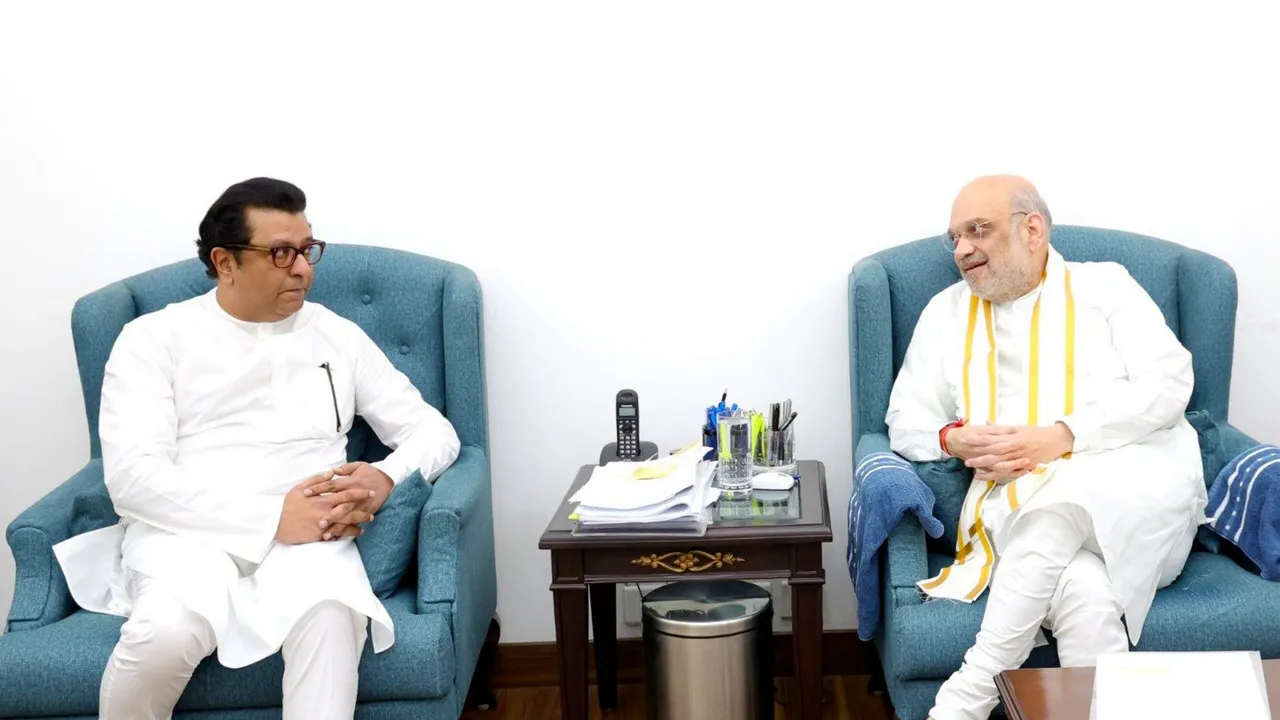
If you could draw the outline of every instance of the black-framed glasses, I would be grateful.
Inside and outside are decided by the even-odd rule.
[[[943,236],[943,243],[947,250],[954,253],[957,247],[959,238],[964,237],[972,246],[982,242],[995,219],[990,220],[972,221],[967,221],[959,233],[949,229]],[[1030,215],[1030,211],[1017,211],[1005,216],[1010,219],[1018,215]]]
[[[284,269],[291,268],[300,253],[310,265],[315,266],[322,258],[326,245],[325,241],[312,241],[305,244],[300,248],[285,245],[270,247],[263,247],[243,244],[222,246],[227,248],[244,249],[269,253],[275,266]]]

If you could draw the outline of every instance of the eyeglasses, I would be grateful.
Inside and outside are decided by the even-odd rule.
[[[285,245],[266,248],[253,245],[227,245],[222,247],[250,250],[269,253],[275,266],[284,269],[291,268],[300,252],[308,263],[313,266],[319,262],[323,255],[326,245],[324,241],[313,241],[303,245],[301,248]]]
[[[968,221],[959,233],[949,230],[943,235],[943,243],[947,250],[954,253],[958,244],[958,240],[961,236],[971,244],[981,243],[994,220]],[[1018,215],[1030,215],[1028,211],[1020,211],[1009,214],[1006,218],[1012,218]]]

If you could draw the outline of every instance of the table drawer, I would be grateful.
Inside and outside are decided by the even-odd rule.
[[[674,541],[667,547],[647,547],[600,549],[584,554],[585,576],[595,580],[624,578],[629,581],[727,575],[742,578],[753,576],[787,577],[792,567],[792,555],[790,547],[753,545],[736,548],[732,543],[711,545],[690,541]]]

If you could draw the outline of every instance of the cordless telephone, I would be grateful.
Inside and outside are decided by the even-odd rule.
[[[638,402],[638,397],[634,390],[624,389],[617,393],[615,405],[617,448],[617,456],[622,459],[637,459],[640,452]]]
[[[599,461],[600,465],[621,461],[630,462],[646,461],[655,458],[659,452],[656,443],[640,440],[640,424],[638,395],[635,390],[623,389],[616,393],[614,410],[616,441],[608,443],[602,449]]]

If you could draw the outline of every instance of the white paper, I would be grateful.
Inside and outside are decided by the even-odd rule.
[[[647,462],[614,462],[593,468],[591,478],[569,500],[590,507],[620,510],[637,510],[661,503],[694,486],[698,479],[698,466],[707,448],[697,447],[670,456]],[[637,469],[647,467],[662,467],[670,464],[674,466],[667,476],[648,479],[636,479],[634,475]]]
[[[665,495],[670,487],[683,484],[684,480],[676,480],[664,489],[655,484],[668,479],[642,480],[622,479],[607,475],[603,481],[596,485],[591,493],[577,492],[574,497],[580,501],[575,513],[580,523],[592,525],[614,524],[659,523],[685,519],[693,522],[703,518],[705,508],[718,497],[711,485],[711,479],[716,462],[694,462],[688,471],[694,478],[690,484],[669,497],[643,505],[647,492],[652,497]]]
[[[1094,686],[1094,707],[1090,715],[1098,720],[1114,720],[1138,718],[1158,718],[1165,720],[1212,718],[1230,718],[1234,720],[1271,720],[1260,656],[1258,652],[1130,652],[1098,656]]]

